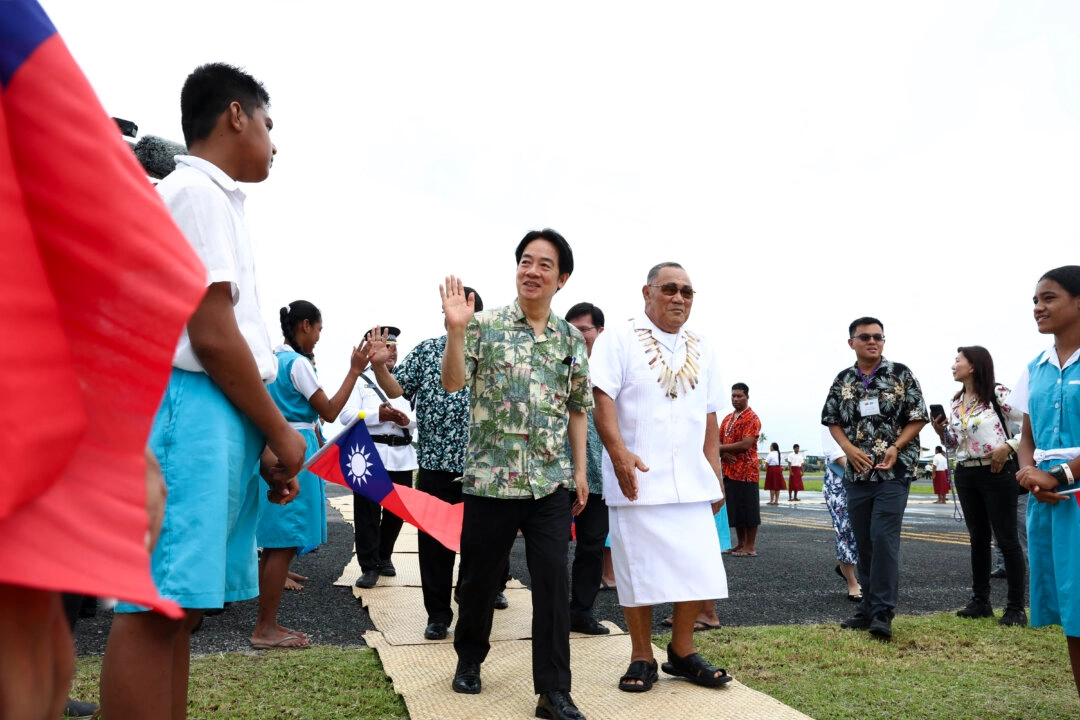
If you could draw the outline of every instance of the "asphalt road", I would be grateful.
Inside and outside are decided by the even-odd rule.
[[[846,599],[846,584],[834,573],[835,547],[832,525],[820,493],[803,492],[801,502],[772,507],[762,504],[763,523],[758,533],[758,557],[724,557],[730,596],[716,603],[723,626],[747,626],[836,622],[850,616],[855,605]],[[968,541],[964,522],[955,520],[953,505],[935,505],[933,495],[912,495],[906,512],[900,552],[900,585],[899,614],[924,614],[961,608],[970,597],[970,573]],[[368,615],[348,589],[331,585],[350,558],[353,531],[331,507],[328,512],[328,543],[317,551],[295,561],[293,569],[311,578],[302,592],[285,592],[280,613],[281,624],[308,632],[315,643],[342,646],[363,645],[362,634],[373,627]],[[250,650],[248,641],[255,621],[256,600],[233,604],[226,612],[206,619],[202,628],[193,638],[192,653],[199,654]],[[81,619],[76,628],[77,653],[81,656],[103,654],[112,613],[101,609],[96,617]],[[594,610],[597,617],[625,627],[616,592],[600,592]],[[519,537],[511,556],[511,574],[529,584],[523,543]],[[993,601],[999,611],[1005,603],[1005,581],[993,580]],[[655,632],[665,632],[659,621],[670,612],[670,607],[658,606],[654,612]],[[344,489],[328,484],[329,496],[344,494]],[[427,618],[417,617],[417,634],[422,632]]]

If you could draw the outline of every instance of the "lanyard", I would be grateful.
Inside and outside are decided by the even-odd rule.
[[[968,418],[975,416],[975,410],[978,404],[978,398],[968,406],[968,412],[965,416],[965,407],[967,399],[966,393],[959,399],[959,413],[962,427],[966,432],[968,424]]]
[[[872,380],[877,371],[881,366],[880,362],[868,375],[864,375],[859,367],[855,366],[859,377],[862,381],[864,385],[864,389],[869,389]]]

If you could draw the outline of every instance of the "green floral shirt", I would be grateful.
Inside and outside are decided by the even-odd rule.
[[[470,388],[470,431],[463,478],[463,493],[507,499],[546,497],[561,487],[573,488],[572,462],[568,450],[568,411],[586,412],[592,408],[587,355],[583,336],[567,322],[550,313],[545,335],[537,339],[518,303],[475,314],[465,333],[466,387]]]

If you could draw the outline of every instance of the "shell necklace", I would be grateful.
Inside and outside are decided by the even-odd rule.
[[[699,374],[700,351],[696,337],[689,332],[685,334],[686,356],[681,368],[677,372],[672,370],[665,359],[662,347],[650,329],[636,329],[637,336],[645,351],[650,369],[656,369],[658,373],[658,382],[667,397],[674,399],[678,397],[680,386],[684,394],[695,388],[698,382]]]

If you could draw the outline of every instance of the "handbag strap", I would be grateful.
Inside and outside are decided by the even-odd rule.
[[[1000,406],[998,403],[996,396],[996,388],[990,400],[1004,432],[1009,440],[1014,437],[1011,427]]]

